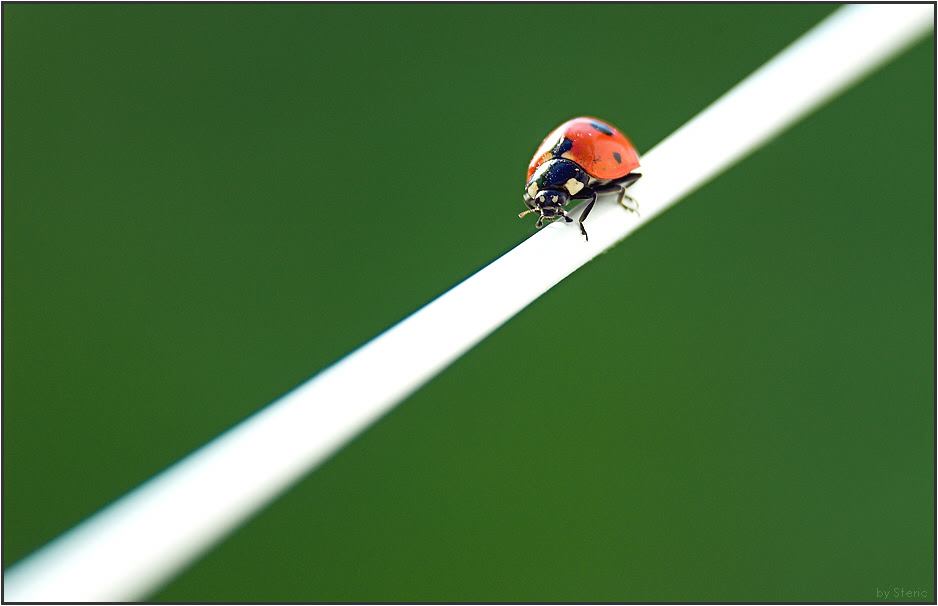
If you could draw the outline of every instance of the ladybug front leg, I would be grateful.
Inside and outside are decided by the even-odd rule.
[[[581,215],[579,221],[579,226],[582,234],[588,242],[588,236],[583,224],[583,223],[589,214],[596,200],[597,194],[592,188],[583,188],[583,189],[572,197],[571,199],[584,199],[589,198],[590,200]]]

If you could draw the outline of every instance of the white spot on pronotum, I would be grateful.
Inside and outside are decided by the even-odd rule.
[[[576,194],[585,186],[581,182],[573,178],[571,178],[565,183],[564,187],[569,191],[572,196]]]
[[[528,193],[531,198],[535,198],[537,193],[537,184],[532,182],[529,186],[527,192],[528,190]]]

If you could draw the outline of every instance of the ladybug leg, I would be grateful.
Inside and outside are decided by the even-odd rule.
[[[639,179],[642,175],[639,173],[632,173],[622,178],[620,197],[618,198],[618,203],[627,209],[638,214],[638,202],[633,198],[627,194],[626,189],[629,186]],[[623,199],[626,199],[631,202],[631,205],[623,203]]]
[[[634,212],[638,215],[638,205],[637,201],[626,193],[626,188],[638,180],[642,175],[639,173],[631,173],[596,189],[600,193],[607,193],[618,192],[618,197],[617,202],[629,211]],[[628,200],[632,204],[626,204],[623,200]]]
[[[539,229],[543,227],[543,223],[544,217],[542,216],[537,219],[536,226]],[[565,211],[561,211],[563,212],[562,216],[566,222],[573,222],[573,220],[567,215]],[[536,212],[532,210],[528,210],[530,211],[526,211],[521,215],[531,212]]]
[[[596,200],[597,194],[592,188],[584,188],[570,199],[584,199],[589,198],[590,200],[581,215],[579,221],[579,226],[582,234],[588,242],[588,236],[583,224],[583,223],[591,211]]]
[[[637,181],[643,175],[640,173],[630,173],[619,179],[611,182],[620,185],[623,189],[631,185]]]
[[[627,194],[625,188],[623,187],[620,192],[617,202],[626,209],[637,214],[640,214],[638,208],[638,202],[633,198]],[[624,200],[627,200],[631,203],[625,203]]]

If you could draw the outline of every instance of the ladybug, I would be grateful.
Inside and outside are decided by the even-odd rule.
[[[536,212],[540,214],[535,227],[543,228],[543,220],[563,217],[566,222],[573,222],[564,208],[570,200],[590,199],[579,220],[580,233],[589,240],[583,224],[599,194],[617,192],[619,203],[632,212],[637,212],[637,203],[625,193],[626,188],[640,178],[642,174],[631,172],[640,166],[637,152],[631,142],[613,126],[596,118],[578,117],[563,123],[543,141],[529,164],[523,202],[529,207],[519,217]],[[630,201],[631,205],[624,203],[625,198]]]

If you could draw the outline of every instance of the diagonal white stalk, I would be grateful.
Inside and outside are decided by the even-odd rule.
[[[809,32],[644,156],[641,172],[645,175],[629,192],[642,203],[640,218],[607,199],[596,204],[589,219],[590,240],[585,243],[576,224],[553,223],[456,287],[325,370],[7,570],[3,576],[5,601],[123,601],[139,599],[158,587],[439,372],[563,278],[752,151],[774,135],[929,32],[934,24],[934,5],[860,5],[843,8]],[[547,256],[560,262],[546,266],[535,261]]]

